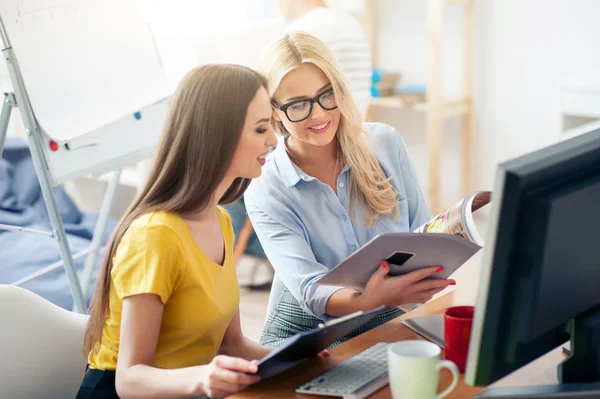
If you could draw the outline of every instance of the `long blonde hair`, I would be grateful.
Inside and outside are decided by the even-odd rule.
[[[366,226],[373,226],[381,216],[387,215],[398,216],[397,207],[398,196],[374,155],[361,135],[369,133],[362,128],[361,114],[348,88],[349,84],[334,56],[324,43],[314,36],[303,32],[293,32],[272,43],[261,55],[257,69],[259,73],[266,76],[269,95],[273,100],[284,77],[293,70],[306,63],[310,63],[322,70],[332,85],[337,104],[341,114],[337,137],[342,157],[351,166],[348,189],[351,203],[356,202],[367,211]],[[289,134],[281,121],[273,120],[274,128],[280,134]]]
[[[152,167],[144,187],[124,215],[109,242],[103,259],[90,309],[90,315],[84,339],[83,355],[87,356],[92,350],[97,350],[108,310],[113,257],[121,239],[133,221],[145,213],[156,211],[163,211],[183,213],[199,212],[206,208],[213,198],[217,188],[224,178],[237,148],[242,132],[248,107],[259,89],[266,86],[266,80],[253,70],[239,65],[207,65],[192,70],[182,79],[173,97]],[[241,196],[250,183],[249,179],[237,178],[219,200],[221,204],[233,202]]]

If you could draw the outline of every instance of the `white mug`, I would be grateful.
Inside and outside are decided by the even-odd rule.
[[[439,399],[445,397],[456,387],[459,377],[459,372],[457,367],[452,361],[440,360],[441,348],[430,342],[419,340],[408,340],[394,343],[388,347],[388,359],[389,381],[393,399]],[[438,394],[437,389],[439,382],[440,368],[447,367],[453,375],[453,379],[449,387],[442,392]]]

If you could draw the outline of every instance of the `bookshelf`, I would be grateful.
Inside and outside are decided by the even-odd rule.
[[[447,204],[441,204],[441,163],[443,132],[443,122],[449,118],[458,118],[462,120],[461,134],[462,140],[461,167],[461,195],[465,195],[472,191],[474,146],[472,86],[474,6],[474,0],[427,0],[428,12],[427,28],[428,34],[428,52],[429,58],[426,102],[407,105],[399,97],[386,97],[372,98],[366,116],[366,121],[374,121],[374,114],[377,108],[407,109],[426,113],[427,166],[428,170],[428,179],[425,190],[428,203],[433,213],[441,211]],[[446,6],[458,6],[462,8],[464,15],[463,33],[464,49],[463,59],[464,69],[463,97],[455,100],[442,99],[442,68],[443,16]],[[372,45],[373,65],[377,65],[377,26],[374,0],[365,0],[362,18],[363,26]]]

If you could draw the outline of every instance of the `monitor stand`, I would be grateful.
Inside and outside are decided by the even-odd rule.
[[[561,383],[556,385],[540,386],[491,388],[474,397],[474,399],[523,399],[527,398],[538,399],[568,398],[587,399],[600,399],[600,306],[598,306],[571,321],[570,328],[571,341],[570,356],[558,366],[558,379]]]

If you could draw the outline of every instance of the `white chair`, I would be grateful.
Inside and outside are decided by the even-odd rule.
[[[88,316],[70,312],[55,305],[34,293],[19,287],[10,285],[0,285],[0,318],[2,325],[0,329],[0,398],[20,399],[57,398],[75,398],[85,372],[86,362],[81,353],[84,334]]]

